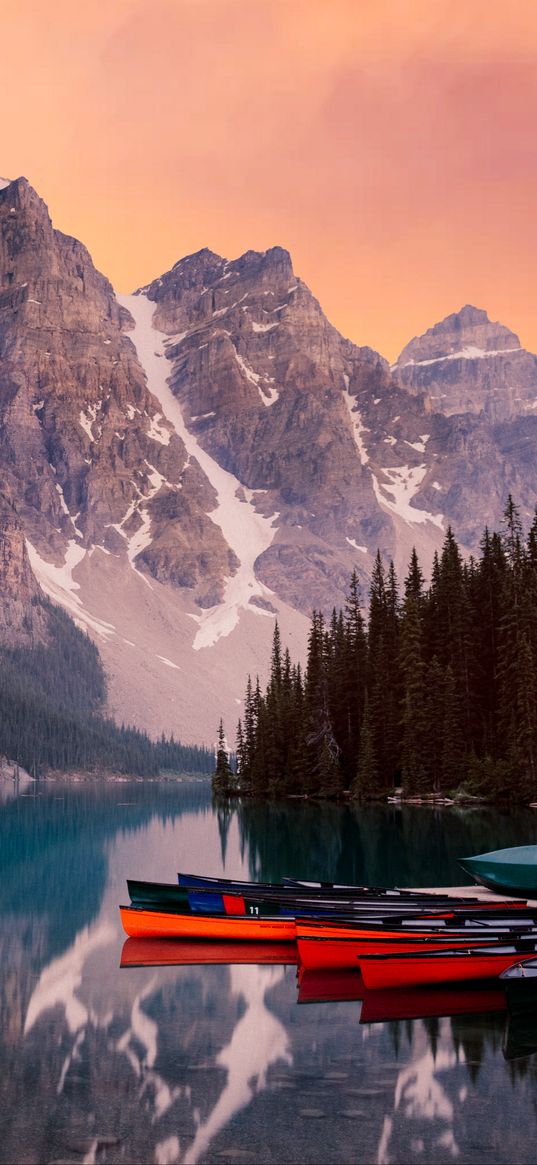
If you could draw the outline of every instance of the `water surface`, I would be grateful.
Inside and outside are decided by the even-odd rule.
[[[402,808],[355,810],[294,804],[278,807],[249,804],[217,813],[212,807],[205,781],[179,784],[35,785],[0,806],[0,1089],[0,1162],[189,1162],[294,1163],[534,1162],[537,1131],[537,1056],[505,1057],[520,1050],[502,1011],[360,1024],[360,1001],[299,1004],[296,969],[293,965],[174,966],[121,968],[123,940],[117,906],[125,900],[127,876],[172,882],[178,869],[275,880],[286,875],[380,884],[433,885],[464,883],[456,856],[537,840],[537,820],[530,811],[502,815],[493,810]],[[525,1034],[531,1052],[531,1024]]]

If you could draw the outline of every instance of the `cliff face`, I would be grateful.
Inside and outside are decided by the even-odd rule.
[[[27,552],[23,529],[12,506],[0,495],[0,646],[13,647],[32,647],[47,641],[47,619],[41,603],[43,596],[31,568]]]
[[[140,292],[155,304],[154,325],[167,336],[166,354],[171,366],[170,384],[191,434],[215,461],[235,476],[262,515],[277,514],[275,537],[256,563],[259,575],[274,592],[301,609],[306,592],[310,603],[327,608],[342,597],[354,562],[365,578],[378,544],[391,555],[396,552],[396,530],[388,508],[378,503],[373,466],[395,461],[399,435],[386,450],[386,427],[395,415],[402,438],[417,441],[423,428],[424,407],[398,388],[383,357],[368,348],[360,348],[343,338],[329,323],[311,292],[294,273],[289,254],[279,247],[263,253],[249,252],[232,263],[206,250],[183,260]],[[418,451],[405,444],[405,462],[419,464]]]
[[[84,547],[99,545],[134,559],[144,541],[148,507],[157,496],[181,493],[189,512],[204,518],[211,492],[188,467],[184,445],[163,418],[147,387],[144,375],[124,327],[126,321],[109,281],[97,272],[86,249],[79,242],[53,229],[45,204],[23,178],[0,190],[0,461],[5,495],[14,500],[29,540],[45,559],[63,560],[66,540]],[[210,523],[200,523],[185,585],[205,587],[201,555],[213,557],[220,578],[229,567],[227,549]]]

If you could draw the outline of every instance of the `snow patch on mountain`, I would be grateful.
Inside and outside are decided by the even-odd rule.
[[[98,411],[102,402],[100,400],[98,403],[88,405],[86,410],[80,412],[79,419],[79,423],[89,437],[90,441],[94,441],[93,429]]]
[[[245,610],[267,617],[268,612],[250,602],[252,598],[273,596],[273,592],[256,578],[255,561],[271,544],[275,533],[274,524],[277,515],[266,517],[256,512],[253,504],[236,496],[242,485],[236,477],[221,467],[202,447],[195,436],[187,429],[179,402],[172,392],[168,382],[169,365],[162,358],[166,353],[167,336],[152,325],[156,306],[141,293],[134,295],[117,295],[118,302],[129,311],[136,325],[131,335],[140,361],[146,373],[149,389],[159,401],[164,418],[170,422],[183,442],[189,455],[196,459],[217,494],[217,507],[208,515],[221,530],[226,541],[241,563],[235,574],[226,580],[223,601],[199,615],[190,616],[200,625],[192,643],[195,650],[214,645],[221,637],[228,636],[238,624],[241,612]]]
[[[180,666],[170,660],[166,657],[157,654],[156,658],[158,659],[167,666],[173,669],[177,670],[181,670]]]
[[[82,562],[87,552],[83,546],[71,539],[68,543],[64,563],[60,566],[56,566],[42,558],[34,546],[26,539],[26,544],[31,567],[44,593],[70,613],[77,624],[85,630],[91,629],[105,639],[116,633],[114,625],[91,615],[85,608],[76,592],[80,590],[80,585],[73,577],[73,571]]]
[[[348,390],[348,377],[345,376],[346,387],[343,393],[344,398],[349,414],[351,422],[354,439],[357,447],[362,465],[366,465],[370,459],[363,438],[364,433],[369,431],[363,424],[360,412],[356,408],[356,398],[351,395]]]
[[[388,479],[388,483],[379,481],[376,476],[372,474],[373,485],[376,497],[380,505],[396,514],[406,522],[419,524],[429,521],[443,529],[442,514],[433,515],[426,511],[414,507],[410,504],[418,491],[427,471],[427,466],[423,464],[415,467],[406,466],[388,467],[379,471]]]
[[[165,446],[169,445],[170,437],[171,436],[170,431],[162,426],[161,423],[162,418],[160,414],[157,414],[150,419],[150,424],[147,433],[149,438]]]
[[[254,321],[252,324],[253,332],[259,333],[268,332],[279,326],[279,322],[275,322],[268,324],[261,324]]]
[[[242,371],[249,381],[254,384],[257,388],[262,401],[265,406],[270,407],[278,398],[279,394],[276,389],[269,388],[265,385],[261,388],[261,382],[266,378],[255,372],[243,357],[235,350],[235,354],[237,362]]]
[[[473,345],[468,345],[456,352],[429,359],[416,360],[411,359],[402,364],[397,363],[392,366],[392,370],[412,366],[424,366],[461,359],[469,360],[496,357],[522,351],[521,346],[494,350],[486,350]]]

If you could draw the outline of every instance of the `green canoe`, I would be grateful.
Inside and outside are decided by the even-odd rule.
[[[503,849],[458,860],[459,864],[477,882],[497,892],[512,895],[537,897],[537,844]]]

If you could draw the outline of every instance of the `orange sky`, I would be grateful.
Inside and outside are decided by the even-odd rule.
[[[0,0],[2,52],[2,113],[0,121],[0,175],[26,175],[48,203],[55,225],[81,239],[118,290],[129,291],[168,269],[179,257],[205,246],[231,258],[250,248],[262,250],[277,243],[291,250],[296,272],[309,284],[334,324],[356,342],[370,344],[392,359],[410,338],[469,301],[518,331],[524,343],[537,352],[536,274],[537,266],[537,4],[532,0],[87,0]]]

